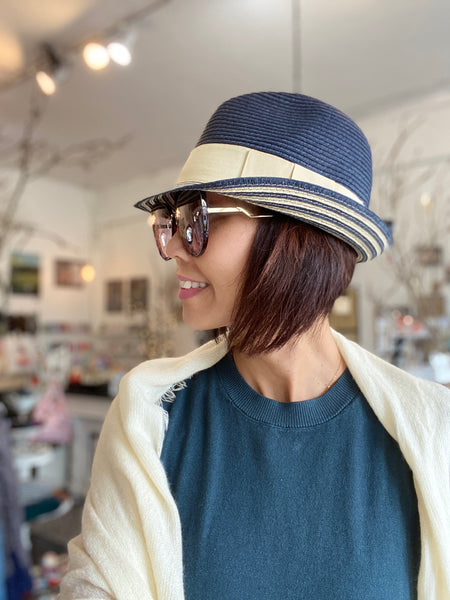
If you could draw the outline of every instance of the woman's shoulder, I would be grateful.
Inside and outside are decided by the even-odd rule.
[[[153,389],[158,391],[166,389],[181,381],[189,378],[196,373],[206,369],[218,362],[227,352],[227,346],[224,338],[218,341],[212,340],[185,355],[176,357],[165,357],[144,361],[131,370],[122,378],[119,388],[119,396],[125,392],[129,394],[138,391]]]
[[[435,420],[444,419],[450,424],[450,390],[441,384],[432,381],[419,378],[391,364],[355,343],[338,334],[334,334],[336,341],[355,380],[369,401],[377,404],[383,399],[390,404],[394,403],[399,407],[404,407],[405,411],[419,415],[434,415]]]

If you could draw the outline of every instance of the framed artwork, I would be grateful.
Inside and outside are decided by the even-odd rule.
[[[438,266],[442,264],[442,249],[440,246],[428,245],[424,245],[416,247],[416,252],[418,263],[422,266]]]
[[[446,284],[450,284],[450,265],[447,265],[445,271],[445,282]]]
[[[428,295],[423,295],[418,298],[418,304],[417,308],[419,317],[422,319],[432,317],[439,317],[445,315],[445,300],[444,296],[437,291]]]
[[[130,280],[129,291],[129,306],[131,312],[139,312],[144,311],[148,309],[148,289],[149,283],[147,278],[138,278]]]
[[[11,292],[15,294],[24,294],[39,295],[39,279],[40,263],[38,255],[15,252],[10,256],[10,282]]]
[[[83,280],[81,276],[81,270],[86,261],[70,260],[63,259],[65,260],[56,260],[55,265],[55,281],[57,286],[76,287],[81,287],[83,284]]]
[[[119,280],[114,280],[106,282],[106,310],[109,312],[119,312],[123,310],[123,281]]]

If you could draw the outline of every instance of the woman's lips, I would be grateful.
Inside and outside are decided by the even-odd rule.
[[[177,276],[180,282],[180,286],[179,295],[180,300],[184,300],[192,297],[196,295],[206,288],[208,284],[204,282],[195,281],[182,276]]]

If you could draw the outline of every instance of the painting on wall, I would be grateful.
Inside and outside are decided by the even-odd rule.
[[[123,281],[119,280],[106,281],[106,310],[109,312],[119,312],[123,310]]]
[[[10,282],[11,292],[15,294],[22,294],[39,295],[39,281],[40,261],[38,255],[18,252],[13,252],[10,258]]]
[[[81,270],[85,263],[85,261],[71,260],[63,259],[65,260],[56,260],[55,265],[55,281],[57,286],[80,287],[83,285],[83,280],[81,276]]]
[[[438,266],[442,264],[442,249],[440,246],[428,245],[424,245],[416,247],[416,252],[418,263],[422,266]]]
[[[146,311],[148,308],[148,289],[149,283],[147,278],[138,278],[130,280],[129,293],[129,306],[131,312],[137,312]]]

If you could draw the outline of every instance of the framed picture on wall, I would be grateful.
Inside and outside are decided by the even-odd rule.
[[[418,262],[422,266],[438,266],[442,264],[442,249],[440,246],[428,245],[424,245],[416,247],[416,253]]]
[[[129,295],[129,304],[130,312],[137,312],[146,311],[148,308],[148,292],[149,282],[147,278],[138,278],[130,280]]]
[[[15,294],[24,294],[39,295],[39,279],[40,263],[38,255],[18,252],[13,252],[10,258],[10,282],[11,292]]]
[[[123,281],[119,280],[112,280],[106,282],[106,310],[109,312],[119,312],[123,310],[123,294],[124,288]]]
[[[80,287],[83,285],[83,280],[81,276],[81,270],[85,263],[85,261],[58,259],[55,263],[55,282],[57,286]]]

